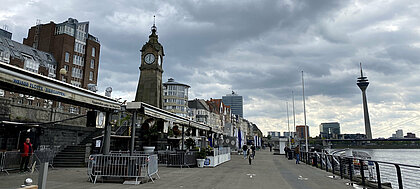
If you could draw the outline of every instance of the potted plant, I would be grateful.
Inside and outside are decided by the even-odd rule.
[[[206,158],[206,154],[207,154],[205,149],[203,149],[199,150],[196,154],[197,164],[197,166],[201,168],[204,167],[204,163]]]
[[[141,129],[142,135],[147,145],[143,146],[143,150],[147,153],[151,153],[154,151],[155,147],[156,146],[152,146],[152,142],[153,138],[156,138],[159,134],[160,133],[158,128],[157,123],[154,119],[150,118],[144,122]]]
[[[191,138],[187,138],[189,139],[186,139],[185,144],[187,148],[187,149],[191,149],[196,145],[195,141]]]

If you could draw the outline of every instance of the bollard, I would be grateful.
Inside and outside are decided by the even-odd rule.
[[[48,170],[48,164],[50,163],[46,162],[45,163],[41,163],[39,174],[38,183],[38,188],[41,189],[46,189],[47,178]]]
[[[353,164],[352,160],[353,162],[352,158],[347,158],[348,162],[348,166],[350,167],[348,167],[350,182],[352,183],[353,179],[352,176],[353,178],[352,167],[352,162]]]
[[[360,166],[360,171],[362,179],[362,185],[365,186],[365,183],[364,170],[363,160],[359,160]]]

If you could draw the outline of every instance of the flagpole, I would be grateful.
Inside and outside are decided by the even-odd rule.
[[[304,87],[304,83],[303,70],[302,73],[302,86],[303,96],[303,100],[304,116],[304,121],[305,137],[305,142],[306,152],[308,152],[308,129],[306,121],[306,111],[305,98]]]
[[[291,141],[290,137],[291,133],[290,132],[289,120],[288,107],[288,101],[286,101],[286,107],[287,119],[288,131],[289,135],[288,140],[290,150],[291,148],[291,142],[290,139]]]
[[[294,96],[294,92],[292,90],[292,98],[293,112],[293,127],[294,125],[293,130],[295,134],[296,132],[296,125],[295,110]],[[295,137],[293,134],[293,139]]]

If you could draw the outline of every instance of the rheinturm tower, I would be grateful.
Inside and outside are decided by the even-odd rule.
[[[154,23],[151,29],[151,33],[149,37],[149,41],[144,44],[141,50],[140,76],[137,89],[135,100],[137,102],[144,102],[151,105],[155,106],[159,108],[163,108],[162,79],[162,75],[163,71],[162,66],[164,53],[162,45],[158,41],[157,28]]]
[[[367,139],[372,139],[372,134],[371,129],[369,116],[368,109],[366,93],[366,90],[369,84],[367,77],[365,77],[364,78],[361,64],[360,62],[360,67],[361,75],[357,80],[357,84],[360,89],[361,89],[362,93],[363,102],[364,116],[365,128],[365,132]]]

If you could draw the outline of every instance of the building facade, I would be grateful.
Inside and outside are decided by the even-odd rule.
[[[231,107],[232,114],[237,115],[238,115],[243,118],[243,97],[238,95],[238,94],[233,91],[232,90],[232,94],[227,94],[226,96],[222,96],[222,100],[224,104]]]
[[[89,85],[97,85],[100,49],[100,44],[98,39],[89,33],[89,22],[79,22],[76,19],[70,18],[66,21],[58,24],[52,22],[45,24],[38,24],[29,29],[27,37],[22,40],[24,44],[39,50],[51,53],[57,62],[56,79],[69,83],[73,85],[87,89]],[[62,68],[66,69],[66,73],[59,73]]]
[[[337,122],[331,122],[327,123],[322,123],[319,125],[320,131],[320,137],[322,138],[333,139],[337,139],[339,134],[340,134],[340,124]]]
[[[32,72],[52,78],[56,78],[57,63],[52,54],[47,52],[45,52],[17,42],[11,39],[12,35],[10,32],[0,29],[0,62],[12,65],[26,70]],[[11,100],[11,103],[15,103],[19,104],[24,105],[34,106],[47,108],[51,106],[52,101],[43,99],[36,97],[5,91],[0,89],[0,97],[6,98]]]
[[[209,107],[205,101],[206,100],[200,99],[195,99],[193,100],[189,100],[188,102],[189,112],[189,116],[191,120],[206,124],[210,123],[209,122],[209,120],[210,112]]]
[[[267,136],[276,137],[280,137],[281,136],[281,132],[275,131],[268,131]]]
[[[283,136],[289,138],[287,137],[291,137],[294,138],[296,134],[296,133],[291,131],[289,132],[283,132]]]
[[[188,91],[190,87],[188,85],[176,82],[173,78],[169,78],[167,82],[163,83],[163,96],[164,100],[163,109],[184,117],[188,117]]]
[[[308,131],[308,135],[307,133],[308,139],[310,135],[309,134],[309,126],[305,125],[307,126],[301,125],[297,125],[296,128],[296,137],[299,139],[305,139],[306,133],[306,131]]]

